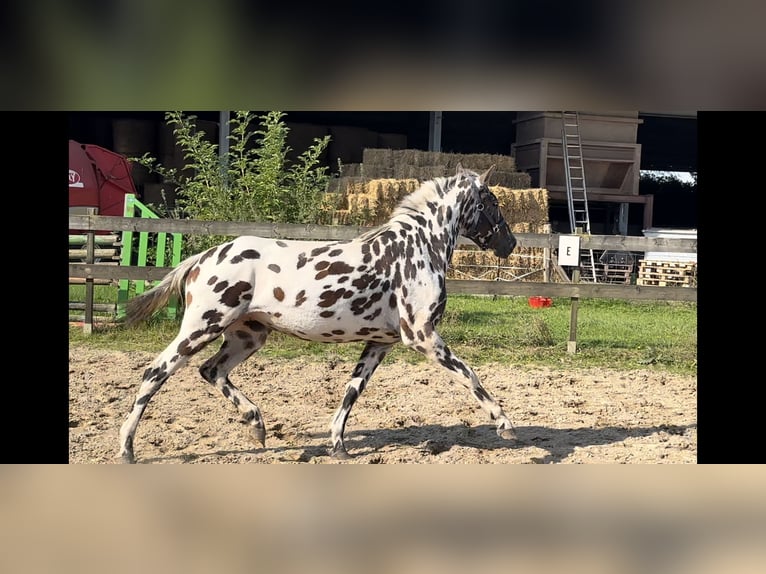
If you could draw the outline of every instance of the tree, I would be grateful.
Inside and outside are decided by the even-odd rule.
[[[229,121],[229,149],[221,158],[217,144],[207,141],[204,131],[197,128],[196,116],[174,111],[165,113],[165,122],[171,126],[178,146],[183,150],[185,163],[182,169],[165,167],[149,154],[130,159],[158,174],[169,184],[176,188],[176,208],[152,205],[160,214],[170,217],[223,221],[267,221],[287,223],[319,223],[327,213],[325,194],[330,177],[325,166],[320,165],[320,157],[329,144],[330,136],[319,138],[292,163],[287,158],[291,148],[285,144],[289,129],[284,120],[285,112],[268,111],[259,117],[250,111],[235,111]],[[186,251],[197,252],[230,238],[218,236],[191,236],[185,241]],[[257,118],[258,129],[251,127]]]

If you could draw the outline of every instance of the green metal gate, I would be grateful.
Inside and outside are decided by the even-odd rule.
[[[182,234],[178,233],[122,231],[122,253],[120,265],[146,267],[149,260],[150,240],[154,239],[154,262],[149,264],[158,267],[174,267],[181,261],[182,241]],[[122,279],[119,283],[117,306],[117,318],[125,318],[125,305],[129,298],[131,283],[134,283],[134,294],[139,294],[151,287],[146,285],[147,281]],[[126,194],[124,208],[124,217],[129,218],[138,217],[159,219],[158,215],[142,203],[132,194]],[[180,302],[174,297],[165,311],[169,318],[176,318]],[[170,262],[166,262],[169,253]],[[171,242],[169,250],[168,238]],[[156,280],[154,284],[160,283]]]

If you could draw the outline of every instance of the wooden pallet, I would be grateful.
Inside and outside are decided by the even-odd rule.
[[[633,273],[634,267],[633,263],[627,263],[623,264],[615,263],[603,264],[603,268],[601,272],[602,280],[605,283],[622,284],[630,284],[631,280],[631,274]]]
[[[642,260],[639,264],[639,269],[636,285],[671,286],[697,287],[697,262],[677,262],[650,260]]]

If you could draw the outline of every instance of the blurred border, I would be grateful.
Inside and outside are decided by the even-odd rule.
[[[4,467],[0,473],[0,535],[4,542],[0,562],[2,572],[124,572],[168,570],[190,572],[458,572],[664,572],[705,574],[714,572],[761,573],[766,562],[766,500],[763,495],[764,466],[538,466],[395,466],[270,467],[105,465],[96,467],[76,466]]]
[[[535,2],[494,2],[472,5],[452,0],[409,4],[406,11],[360,4],[334,11],[324,3],[295,7],[277,3],[224,0],[214,3],[192,2],[41,0],[30,3],[4,3],[0,10],[2,95],[4,108],[52,110],[163,109],[521,110],[572,108],[686,110],[717,109],[760,109],[766,100],[766,36],[760,31],[766,6],[753,0],[734,0],[723,4],[710,0],[622,3],[605,0],[568,3],[539,0]]]

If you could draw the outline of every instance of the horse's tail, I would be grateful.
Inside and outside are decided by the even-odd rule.
[[[143,293],[136,296],[129,300],[126,305],[126,317],[125,324],[129,326],[147,319],[160,309],[166,306],[172,296],[177,295],[183,302],[185,279],[191,269],[198,261],[203,254],[199,253],[184,260],[165,276],[159,284]]]

